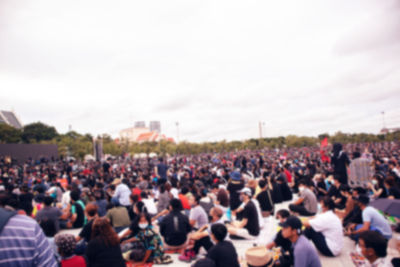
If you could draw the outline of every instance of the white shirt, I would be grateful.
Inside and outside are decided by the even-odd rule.
[[[63,193],[61,202],[63,207],[64,208],[68,206],[70,202],[70,191],[67,191]]]
[[[179,199],[179,193],[178,189],[174,188],[171,188],[170,192],[173,196],[174,198]]]
[[[311,227],[317,232],[321,232],[324,236],[328,247],[331,251],[334,256],[339,255],[343,247],[343,229],[342,224],[340,220],[337,215],[333,213],[334,212],[330,210],[323,213],[319,214],[314,218],[309,220]]]
[[[157,214],[157,209],[155,203],[153,199],[142,199],[142,201],[144,204],[149,214],[153,215]]]
[[[131,192],[128,186],[122,183],[120,183],[116,188],[115,192],[113,197],[114,197],[118,198],[120,205],[125,206],[129,206],[130,204],[130,198]]]

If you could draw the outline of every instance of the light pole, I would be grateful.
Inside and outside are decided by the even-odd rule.
[[[382,118],[383,128],[384,130],[386,128],[385,123],[385,117],[384,119],[385,112],[383,111],[380,113],[382,114]]]
[[[177,137],[177,143],[179,143],[179,122],[176,122]]]

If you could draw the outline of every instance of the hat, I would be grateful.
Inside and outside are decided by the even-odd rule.
[[[73,255],[76,247],[76,241],[74,235],[70,234],[62,233],[64,234],[57,234],[54,239],[55,243],[60,250],[61,251],[65,254],[65,256]]]
[[[251,197],[252,196],[252,192],[250,188],[244,187],[244,188],[238,191],[238,193],[243,193]]]
[[[289,216],[286,220],[285,222],[279,224],[282,228],[291,227],[293,229],[301,229],[302,227],[302,223],[300,219],[298,217],[294,216]]]
[[[117,178],[115,179],[114,180],[112,183],[114,185],[120,184],[121,183],[121,179]]]
[[[234,171],[230,173],[230,177],[233,179],[231,180],[238,181],[241,179],[241,173],[237,171]]]
[[[366,195],[362,195],[364,194],[360,195],[357,197],[353,197],[354,200],[359,202],[365,205],[368,205],[369,203],[369,197]]]
[[[273,262],[273,254],[272,252],[267,250],[268,249],[264,246],[260,246],[256,247],[252,247],[246,250],[245,255],[246,261],[248,265],[255,266],[272,266]]]

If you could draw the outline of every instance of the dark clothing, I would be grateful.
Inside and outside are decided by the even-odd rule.
[[[272,186],[273,186],[272,195],[273,202],[276,204],[282,203],[283,200],[282,195],[281,189],[279,185],[277,183],[273,183]]]
[[[204,247],[206,251],[209,251],[210,248],[213,247],[214,244],[211,241],[209,236],[206,236],[200,239],[195,241],[193,249],[196,255],[199,251],[201,247]]]
[[[360,208],[356,205],[355,205],[353,209],[343,220],[343,226],[346,227],[350,224],[352,223],[357,224],[361,224],[363,223],[362,218],[362,212]]]
[[[186,241],[188,233],[191,231],[191,226],[188,217],[184,215],[178,211],[173,211],[164,217],[160,224],[160,234],[164,237],[164,241],[171,246],[177,246],[181,245]]]
[[[88,260],[88,267],[107,267],[111,266],[116,267],[126,267],[125,262],[122,257],[121,249],[119,244],[110,247],[103,243],[99,238],[95,238],[89,242],[87,249],[85,254]]]
[[[337,203],[335,203],[335,208],[339,209],[343,209],[345,208],[347,199],[340,193],[340,186],[339,189],[334,185],[332,185],[329,189],[328,194],[331,198],[334,197],[335,197],[336,200],[339,199],[341,200]]]
[[[271,195],[269,190],[268,189],[259,193],[256,198],[258,201],[260,205],[261,211],[266,212],[273,212],[274,206]]]
[[[110,168],[111,167],[109,163],[105,162],[103,165],[103,169],[104,173],[108,173]]]
[[[396,199],[400,199],[400,192],[399,188],[396,187],[392,187],[387,190],[389,191],[388,196],[391,196],[395,198]]]
[[[227,241],[221,241],[210,249],[208,252],[207,257],[211,259],[215,262],[216,266],[217,267],[238,267],[240,266],[238,262],[238,256],[234,247],[231,242]]]
[[[335,175],[339,176],[340,181],[342,184],[346,184],[348,183],[347,168],[347,167],[350,163],[350,161],[346,153],[345,152],[341,152],[337,157],[333,156],[331,159],[331,164],[333,165],[334,169],[334,175]]]
[[[84,208],[82,207],[83,203],[81,200],[78,200],[78,201],[71,205],[72,209],[74,209],[77,215],[77,217],[74,223],[73,224],[73,228],[79,228],[83,227],[85,221]],[[81,202],[80,204],[79,201]],[[73,211],[72,213],[74,213]]]
[[[159,163],[157,166],[157,170],[158,176],[162,179],[167,179],[167,173],[168,167],[163,163]]]
[[[306,229],[304,233],[306,237],[312,241],[317,249],[324,255],[330,257],[334,257],[333,253],[331,251],[328,246],[326,242],[325,236],[320,232],[316,232],[312,227],[310,227]]]
[[[250,201],[245,205],[244,209],[242,213],[242,217],[243,219],[247,219],[247,224],[243,227],[248,230],[249,234],[253,236],[258,236],[260,231],[259,226],[257,209],[252,201]]]
[[[33,210],[32,202],[33,198],[33,194],[31,193],[24,193],[19,195],[19,209],[21,209],[25,211],[28,216],[30,216]]]
[[[234,180],[230,181],[227,187],[228,192],[229,190],[230,198],[230,207],[232,211],[237,209],[241,204],[241,202],[239,198],[239,194],[238,191],[240,191],[244,186],[244,185],[243,181],[232,181]]]
[[[47,220],[52,220],[54,223],[56,231],[56,234],[59,230],[60,226],[59,218],[62,214],[62,213],[59,208],[53,207],[48,207],[46,206],[41,209],[41,210],[37,212],[35,219],[39,222]]]
[[[304,205],[300,204],[301,205],[290,204],[289,206],[289,210],[293,212],[299,213],[301,217],[302,216],[314,216],[315,214],[316,213],[311,213],[305,209]]]
[[[286,182],[282,182],[284,183],[278,184],[278,185],[280,188],[282,195],[282,199],[283,201],[287,201],[292,200],[292,192],[290,188]]]
[[[277,234],[274,240],[274,242],[276,245],[276,247],[280,247],[285,251],[290,251],[292,246],[292,244],[290,240],[283,237],[282,235],[282,231],[280,230]]]
[[[94,221],[93,219],[87,223],[83,228],[79,234],[79,236],[85,240],[87,242],[89,242],[91,240],[92,230],[93,221]]]
[[[323,181],[321,181],[317,183],[317,195],[318,199],[319,199],[324,196],[327,194],[322,191],[321,190],[322,190],[326,191],[327,191],[325,182]],[[322,189],[320,190],[318,189]]]
[[[103,199],[99,200],[96,200],[95,204],[98,206],[98,213],[99,217],[102,217],[106,215],[107,211],[106,206],[107,208],[107,200]]]

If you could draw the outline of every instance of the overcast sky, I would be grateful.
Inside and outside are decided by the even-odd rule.
[[[72,124],[72,129],[82,133],[108,133],[117,138],[119,130],[132,126],[134,121],[160,120],[163,132],[175,138],[177,134],[175,122],[180,122],[180,140],[196,141],[239,140],[258,137],[258,121],[265,122],[263,136],[293,135],[315,135],[325,132],[378,132],[382,127],[382,110],[387,126],[400,128],[400,0],[314,0],[272,1],[198,0],[92,1],[70,0],[66,1],[40,0],[28,1],[0,0],[0,110],[14,109],[24,124],[39,121],[55,126],[59,132],[65,133]]]

